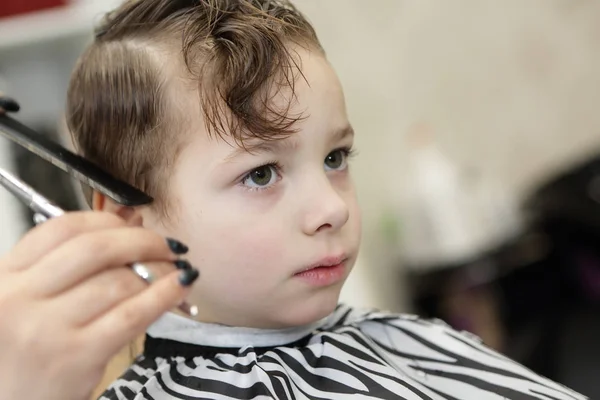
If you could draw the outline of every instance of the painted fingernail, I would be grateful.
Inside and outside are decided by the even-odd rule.
[[[4,96],[0,96],[0,108],[2,108],[6,111],[11,112],[16,112],[20,110],[20,105],[13,99],[9,97]]]
[[[186,270],[191,270],[192,268],[191,264],[188,261],[184,260],[178,260],[174,262],[174,263],[177,269]]]
[[[182,286],[190,286],[196,281],[199,276],[199,271],[196,269],[191,269],[187,270],[184,270],[180,273],[179,280]]]
[[[176,240],[171,238],[167,238],[167,242],[169,247],[173,253],[178,254],[183,254],[187,253],[189,249],[188,246],[187,246],[180,242]]]

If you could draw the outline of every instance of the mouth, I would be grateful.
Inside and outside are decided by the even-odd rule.
[[[344,255],[338,256],[329,256],[324,258],[317,262],[302,270],[297,272],[296,275],[302,273],[315,269],[320,268],[324,268],[337,266],[344,263],[348,257]]]
[[[344,255],[340,256],[332,256],[324,258],[304,269],[295,273],[294,277],[299,278],[305,282],[313,286],[326,286],[334,284],[344,279],[346,270],[346,264],[348,257]]]

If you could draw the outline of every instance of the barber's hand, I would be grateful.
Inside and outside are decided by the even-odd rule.
[[[4,114],[6,112],[18,112],[20,108],[19,104],[13,99],[9,97],[5,96],[0,92],[0,114]]]
[[[0,258],[0,400],[30,399],[43,400],[87,400],[102,378],[106,366],[114,355],[146,330],[148,326],[162,315],[182,302],[198,275],[197,271],[180,262],[178,271],[174,263],[186,249],[184,245],[140,227],[128,227],[123,220],[111,214],[90,211],[71,213],[50,220],[28,232],[9,253]],[[139,261],[150,267],[159,278],[149,287],[126,265]]]

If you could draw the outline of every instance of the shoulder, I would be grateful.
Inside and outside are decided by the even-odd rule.
[[[564,386],[539,375],[522,365],[485,345],[480,338],[468,332],[456,330],[440,319],[425,319],[415,315],[384,312],[373,310],[358,310],[345,306],[340,306],[336,312],[338,316],[337,323],[331,326],[332,330],[352,327],[379,351],[381,357],[400,369],[409,369],[414,377],[423,377],[423,383],[438,392],[449,385],[456,388],[463,387],[466,392],[483,396],[490,393],[501,394],[508,398],[544,399],[548,398],[557,399],[582,400],[588,398]]]

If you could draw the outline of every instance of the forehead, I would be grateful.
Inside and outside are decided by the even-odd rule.
[[[269,108],[290,118],[297,118],[294,128],[299,131],[321,127],[328,130],[338,130],[344,128],[348,123],[345,101],[342,87],[337,75],[328,61],[321,52],[299,48],[292,51],[298,55],[298,65],[300,69],[297,75],[292,88],[288,85],[272,89],[272,93],[268,97],[270,101]]]
[[[299,112],[310,107],[310,115],[320,115],[319,110],[334,116],[346,117],[346,111],[342,87],[334,70],[328,61],[321,53],[309,51],[302,49],[297,51],[300,57],[301,76],[299,76],[295,85],[294,89],[297,102],[292,105],[292,112],[297,111]],[[281,91],[282,96],[290,95],[291,90],[288,87]],[[282,101],[276,98],[275,101]]]
[[[293,133],[290,138],[283,140],[288,141],[304,131],[319,132],[329,132],[340,131],[348,126],[348,121],[343,91],[337,75],[329,63],[320,51],[311,51],[300,47],[290,50],[295,56],[300,71],[296,74],[292,87],[288,85],[280,86],[270,85],[271,93],[267,93],[265,98],[269,100],[267,107],[271,111],[290,119],[298,119],[291,128],[298,133]],[[199,99],[196,93],[192,93],[186,101],[192,108],[184,118],[189,119],[191,132],[189,139],[203,146],[213,146],[219,143],[226,144],[230,151],[244,148],[248,150],[274,140],[272,138],[258,139],[251,134],[241,135],[243,139],[243,146],[230,135],[225,135],[221,137],[209,134],[209,130],[200,107]],[[220,156],[220,151],[213,151],[211,155],[216,157]]]
[[[298,132],[283,140],[288,143],[288,147],[298,143],[297,135],[307,131],[319,134],[340,132],[348,130],[349,125],[342,87],[335,72],[327,60],[319,53],[299,49],[301,74],[297,77],[293,89],[289,87],[283,87],[271,97],[272,101],[271,107],[280,112],[284,112],[289,117],[298,119],[292,127]],[[258,146],[270,141],[251,139],[244,142],[246,148],[251,149]]]
[[[292,127],[299,130],[314,121],[321,123],[324,118],[330,119],[332,124],[342,124],[347,119],[345,101],[342,87],[337,75],[332,67],[321,51],[308,49],[298,46],[292,46],[290,51],[298,68],[290,78],[291,82],[286,81],[286,77],[277,77],[265,87],[268,91],[258,96],[260,101],[266,103],[265,116],[271,118],[268,114],[270,112],[282,117],[281,123],[285,123],[284,118],[301,120]],[[199,109],[197,92],[192,99],[193,106]],[[202,113],[193,113],[197,117],[202,118]],[[226,106],[221,110],[226,112]],[[244,139],[248,135],[242,135]]]

